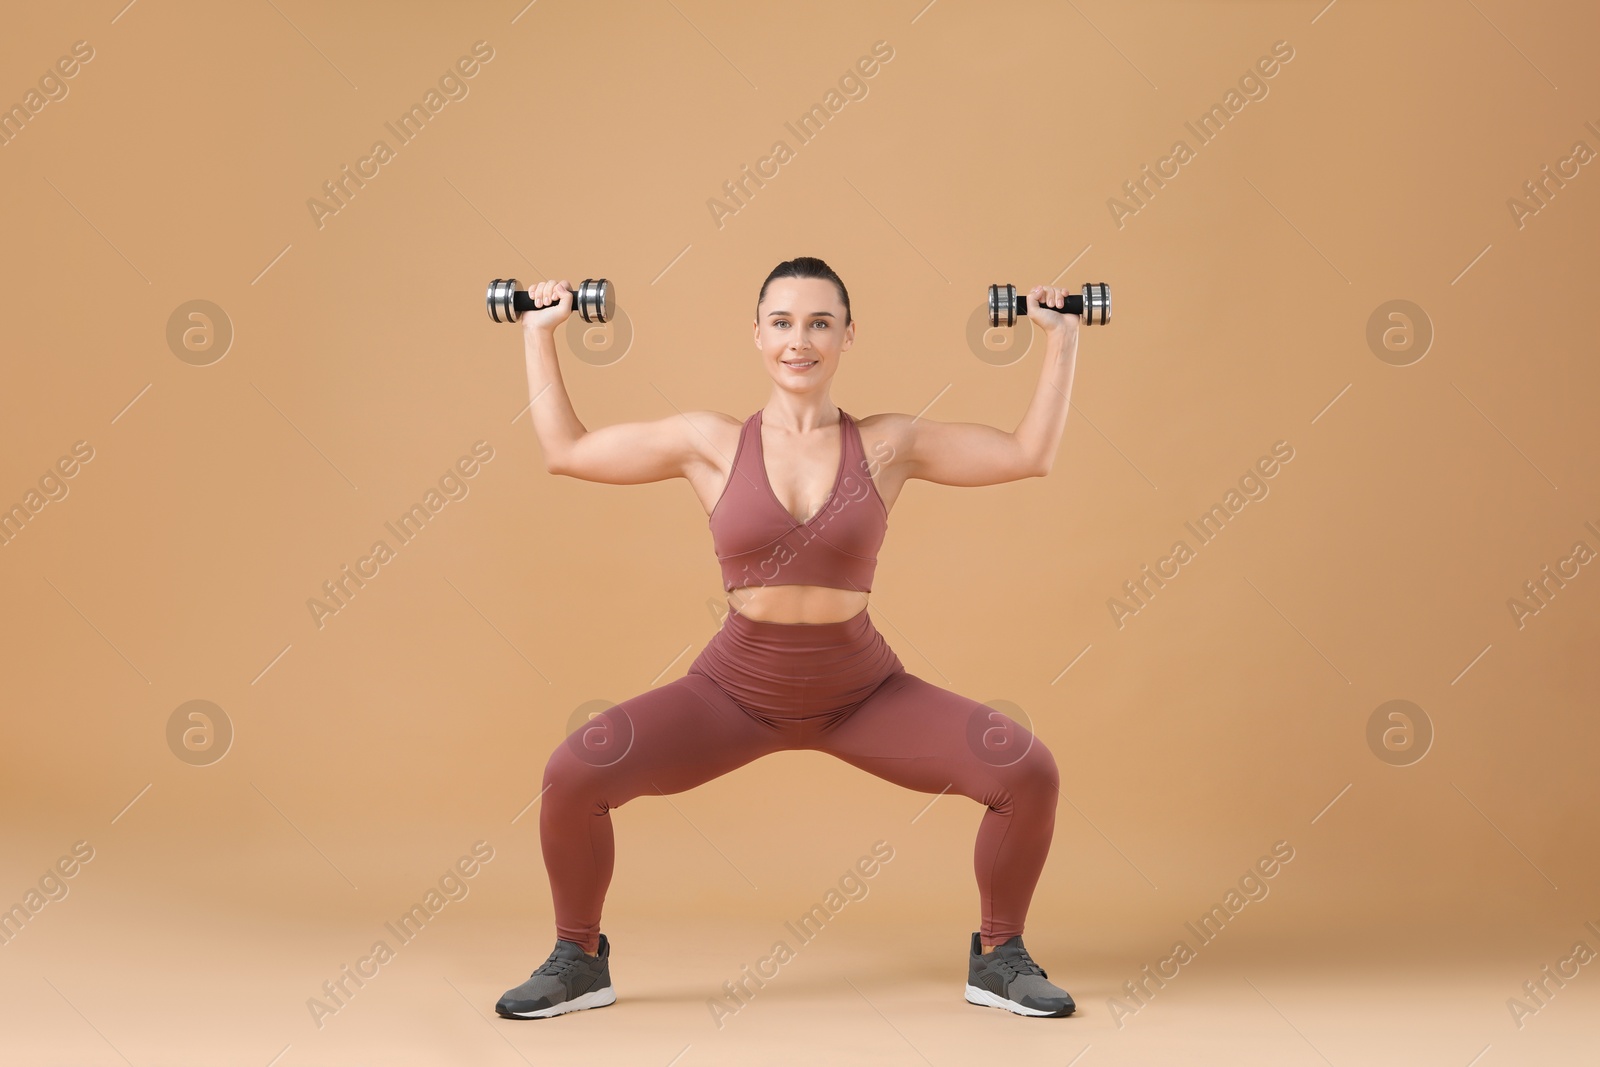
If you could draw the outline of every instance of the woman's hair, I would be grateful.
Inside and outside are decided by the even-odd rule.
[[[758,296],[758,309],[772,281],[779,278],[812,278],[830,281],[836,288],[847,313],[843,326],[851,324],[850,302],[846,287],[835,271],[822,260],[814,257],[795,257],[776,266],[763,283]]]

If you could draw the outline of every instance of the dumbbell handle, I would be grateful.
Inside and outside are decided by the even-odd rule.
[[[560,303],[559,295],[550,305],[540,305],[536,304],[530,292],[523,290],[515,290],[512,295],[513,307],[518,316],[532,310],[541,310],[546,307],[554,306]]]
[[[1065,303],[1063,307],[1056,308],[1041,300],[1040,306],[1069,315],[1078,316],[1082,314],[1084,299],[1081,294],[1071,294],[1064,297]],[[1019,294],[1016,299],[1016,309],[1019,316],[1027,314],[1028,296]]]

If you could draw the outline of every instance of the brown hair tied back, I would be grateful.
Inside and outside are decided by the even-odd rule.
[[[758,295],[758,309],[772,281],[779,278],[815,278],[832,282],[838,291],[842,303],[847,313],[843,325],[847,326],[851,324],[850,300],[845,286],[835,271],[822,260],[814,257],[797,257],[779,264],[764,281]]]

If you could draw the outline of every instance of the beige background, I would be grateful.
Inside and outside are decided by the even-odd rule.
[[[3,591],[0,906],[18,902],[78,840],[95,855],[0,953],[6,1063],[506,1063],[961,1062],[1006,1051],[1050,1063],[1574,1063],[1592,1045],[1600,980],[1587,965],[1519,1029],[1505,1003],[1583,942],[1600,950],[1594,720],[1600,567],[1590,563],[1519,629],[1506,602],[1581,540],[1600,552],[1592,300],[1600,176],[1587,164],[1519,227],[1507,202],[1582,142],[1600,152],[1594,13],[1582,3],[727,4],[179,4],[112,2],[11,10],[0,45],[0,103],[19,102],[80,39],[94,55],[0,152],[5,229],[0,505],[18,503],[78,440],[95,454],[0,552]],[[1065,798],[1027,932],[1029,949],[1081,1004],[1072,1020],[1028,1021],[961,1002],[962,953],[979,916],[970,860],[978,807],[900,790],[817,753],[781,753],[671,799],[641,798],[615,813],[619,860],[606,912],[619,1004],[534,1027],[494,1018],[493,1000],[545,957],[554,937],[533,801],[545,760],[585,701],[618,701],[680,675],[715,630],[719,582],[704,515],[684,482],[606,487],[547,475],[529,424],[520,334],[483,314],[489,278],[610,277],[636,333],[623,359],[562,348],[569,392],[588,427],[700,407],[748,416],[769,394],[748,330],[765,272],[792,255],[821,255],[844,276],[860,326],[832,394],[853,415],[893,409],[1014,428],[1037,381],[1039,350],[1001,367],[968,349],[965,325],[990,283],[1113,284],[1114,321],[1082,333],[1073,412],[1051,477],[973,490],[914,483],[895,506],[873,596],[872,617],[912,672],[977,699],[1017,705],[1057,756]],[[879,839],[896,850],[869,890],[721,1030],[705,1006]],[[320,1029],[305,1005],[478,840],[495,850],[469,889]],[[1111,1000],[1279,840],[1296,850],[1259,900],[1121,1027]],[[1119,630],[1106,605],[1279,440],[1295,450],[1268,488]],[[306,605],[479,440],[495,455],[426,529],[319,630]],[[168,748],[168,718],[197,698],[220,706],[236,733],[221,761],[193,767]],[[1423,759],[1396,767],[1368,748],[1368,718],[1395,698],[1418,704],[1435,732]],[[198,298],[220,306],[236,333],[223,359],[196,367],[168,347],[168,318]],[[1435,333],[1425,357],[1396,367],[1368,347],[1368,320],[1391,299],[1418,304]],[[479,40],[494,54],[409,145],[385,131]],[[808,145],[785,130],[881,39],[895,53]],[[1280,41],[1294,53],[1208,145],[1186,130]],[[320,229],[305,203],[382,137],[395,155]],[[706,203],[782,138],[795,157],[720,228]],[[1182,138],[1195,157],[1119,227],[1107,203]]]

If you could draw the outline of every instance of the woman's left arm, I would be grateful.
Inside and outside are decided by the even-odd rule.
[[[906,476],[956,486],[982,486],[1049,474],[1064,431],[1069,408],[1078,344],[1079,318],[1041,306],[1041,299],[1051,304],[1062,304],[1066,290],[1038,285],[1029,294],[1029,317],[1046,338],[1043,366],[1036,391],[1016,431],[1008,432],[987,424],[941,422],[908,416],[900,428],[906,451]]]
[[[1029,317],[1046,335],[1046,348],[1041,375],[1035,394],[1014,435],[1037,466],[1039,477],[1050,473],[1062,437],[1068,414],[1076,361],[1080,319],[1040,305],[1041,296],[1051,305],[1063,304],[1066,289],[1036,286],[1029,297]]]

